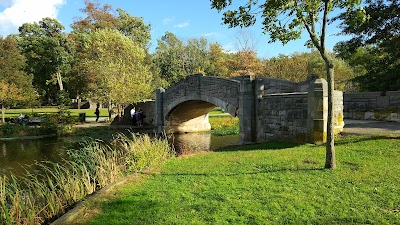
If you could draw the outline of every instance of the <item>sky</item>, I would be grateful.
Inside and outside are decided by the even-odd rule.
[[[115,9],[122,8],[133,16],[142,17],[144,22],[151,25],[152,44],[149,51],[152,53],[157,45],[157,40],[161,38],[166,32],[172,32],[179,38],[183,40],[204,37],[211,43],[217,42],[228,52],[233,52],[237,51],[237,39],[239,36],[239,28],[230,28],[226,25],[222,24],[222,13],[210,8],[210,0],[104,0],[98,0],[102,4],[109,4]],[[18,27],[25,23],[37,22],[46,17],[50,17],[55,18],[65,26],[67,32],[71,31],[70,25],[75,21],[86,16],[79,10],[84,8],[84,0],[0,0],[0,36],[4,37],[10,34],[18,33]],[[262,33],[262,27],[259,22],[254,25],[244,31],[252,36],[256,45],[257,55],[261,58],[269,58],[277,56],[280,54],[288,55],[298,52],[310,52],[304,45],[308,36],[303,32],[302,39],[290,42],[284,46],[279,42],[268,44],[269,36]],[[326,47],[332,51],[333,46],[339,41],[345,40],[349,38],[333,35],[339,32],[335,25],[329,25],[327,32]],[[245,0],[240,0],[239,2],[245,3]]]

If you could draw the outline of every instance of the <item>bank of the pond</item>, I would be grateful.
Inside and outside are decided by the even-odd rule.
[[[130,174],[141,171],[164,162],[168,158],[173,157],[174,153],[166,139],[162,139],[152,138],[147,135],[137,135],[132,132],[130,136],[119,134],[108,145],[102,141],[88,140],[82,144],[80,148],[75,150],[69,150],[67,153],[68,157],[61,164],[50,162],[37,163],[42,169],[40,173],[30,172],[17,177],[13,176],[4,176],[0,177],[0,218],[1,224],[34,224],[49,223],[53,219],[63,214],[69,207],[73,206],[85,197]]]
[[[156,170],[141,174],[140,179],[136,178],[108,192],[87,200],[73,221],[74,224],[136,224],[139,220],[141,224],[400,224],[400,186],[398,185],[400,165],[400,136],[349,136],[336,141],[337,170],[323,170],[325,155],[325,145],[302,145],[273,141],[260,144],[224,148],[219,151],[190,157],[173,158]]]

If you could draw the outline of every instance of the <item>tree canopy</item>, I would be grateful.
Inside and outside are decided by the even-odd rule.
[[[23,70],[25,63],[25,58],[21,54],[16,44],[13,39],[9,38],[4,39],[0,36],[0,104],[2,108],[2,120],[4,123],[4,113],[5,107],[10,106],[14,104],[21,103],[28,103],[33,101],[37,96],[35,91],[32,85],[32,77],[26,74]]]
[[[59,75],[63,75],[69,71],[69,63],[72,59],[70,53],[70,47],[63,27],[60,22],[55,19],[49,18],[45,18],[37,23],[24,23],[19,29],[19,36],[17,39],[19,45],[27,61],[26,62],[25,71],[29,74],[33,74],[33,84],[44,99],[45,102],[51,103],[56,102],[57,96],[59,89],[56,84],[62,82]]]
[[[365,12],[369,18],[362,23],[353,20],[359,12],[353,11],[348,14],[340,14],[336,19],[342,19],[341,27],[344,34],[354,36],[348,41],[339,43],[335,46],[335,50],[338,55],[349,62],[352,66],[363,69],[359,76],[353,80],[359,84],[361,90],[368,91],[400,90],[400,78],[399,80],[400,69],[400,2],[396,0],[390,0],[386,1],[380,0],[366,0],[364,7]]]
[[[90,32],[88,40],[84,48],[84,57],[82,62],[84,71],[90,79],[89,86],[88,97],[101,101],[110,101],[117,104],[124,104],[134,102],[138,102],[149,97],[152,92],[152,76],[148,67],[144,63],[145,57],[145,53],[144,49],[131,39],[116,30],[103,29]]]

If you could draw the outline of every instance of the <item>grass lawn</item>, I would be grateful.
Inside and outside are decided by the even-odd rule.
[[[39,113],[57,113],[58,109],[57,107],[46,107],[44,108],[40,108],[20,109],[9,109],[5,110],[5,117],[18,117],[20,113],[26,114]],[[86,117],[96,117],[95,113],[94,115],[95,110],[93,109],[70,109],[71,116],[75,117],[79,117],[79,113],[86,113]],[[105,108],[101,108],[100,111],[100,116],[103,117],[108,117],[108,110]]]
[[[323,169],[326,148],[322,145],[300,145],[273,141],[255,145],[232,147],[213,152],[171,159],[161,167],[145,174],[138,179],[123,186],[101,195],[86,203],[87,207],[75,222],[82,224],[400,224],[400,137],[382,136],[344,137],[336,142],[336,155],[339,169],[333,171]]]

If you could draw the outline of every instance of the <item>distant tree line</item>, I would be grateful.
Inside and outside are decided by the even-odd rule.
[[[157,41],[155,53],[149,53],[151,24],[144,24],[143,18],[133,16],[122,9],[114,9],[109,5],[101,5],[96,1],[85,0],[84,17],[77,19],[71,26],[73,31],[66,33],[63,25],[55,19],[45,17],[37,23],[25,23],[19,29],[19,33],[0,39],[0,103],[3,108],[20,104],[58,104],[60,96],[71,98],[88,98],[98,101],[121,105],[154,97],[154,92],[157,87],[167,87],[192,74],[203,74],[208,76],[231,77],[247,73],[284,79],[298,82],[306,79],[308,74],[315,74],[321,77],[326,77],[326,67],[317,50],[306,53],[295,53],[291,55],[281,55],[267,59],[258,59],[256,50],[251,44],[251,37],[239,34],[236,52],[226,52],[219,43],[209,43],[206,38],[192,38],[184,41],[169,31]],[[354,35],[353,39],[336,45],[331,55],[335,65],[335,75],[336,88],[345,91],[369,91],[400,90],[400,84],[399,5],[398,1],[366,0],[364,9],[369,16],[365,23],[356,23],[352,21],[352,15],[346,14],[339,15],[336,19],[342,20],[342,33]]]

